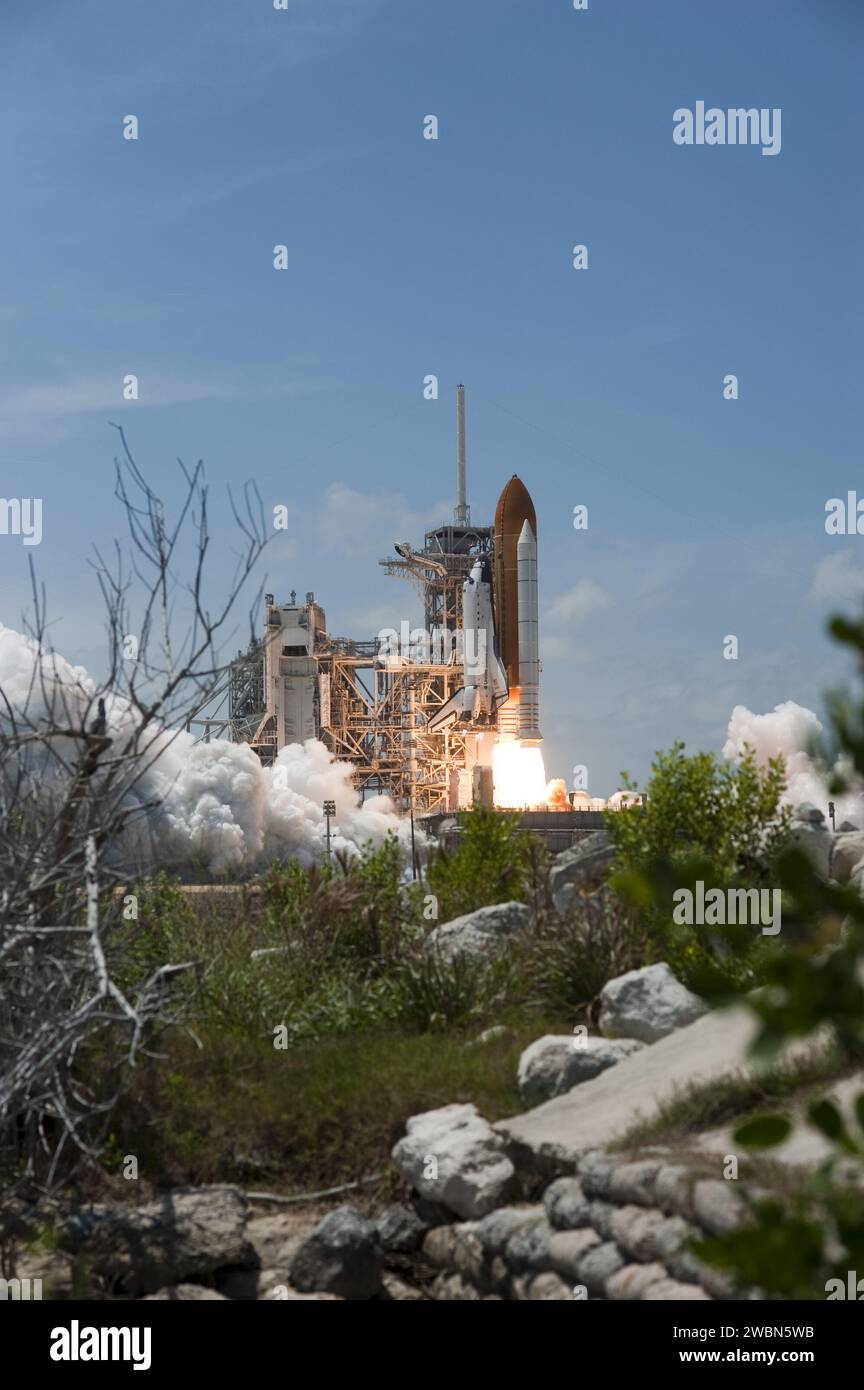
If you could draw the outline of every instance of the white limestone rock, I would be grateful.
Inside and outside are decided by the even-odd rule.
[[[626,973],[608,982],[601,993],[600,1031],[608,1038],[634,1038],[646,1043],[652,1043],[693,1022],[709,1011],[705,1002],[682,985],[665,961]]]
[[[466,959],[471,962],[481,962],[494,956],[531,926],[531,912],[527,906],[518,902],[507,902],[482,908],[438,926],[427,937],[425,946],[428,951],[436,953],[448,963]]]
[[[462,1218],[469,1220],[479,1219],[506,1201],[516,1190],[516,1174],[503,1142],[473,1104],[453,1104],[409,1118],[407,1132],[392,1150],[392,1159],[399,1172],[423,1197],[439,1203]]]
[[[864,833],[857,831],[855,832],[838,834],[833,842],[830,860],[830,877],[840,884],[848,883],[857,869],[864,867]]]
[[[571,848],[558,856],[550,872],[550,891],[556,910],[563,914],[569,909],[580,891],[584,891],[597,886],[606,875],[617,853],[606,830],[600,830],[579,841]]]
[[[831,852],[833,841],[831,831],[818,820],[794,820],[789,835],[789,847],[800,851],[808,859],[820,878],[828,878],[831,871]]]
[[[521,1095],[528,1105],[539,1104],[548,1099],[563,1094],[582,1082],[587,1081],[639,1050],[643,1044],[631,1038],[614,1040],[598,1037],[576,1037],[568,1035],[545,1035],[531,1044],[522,1053],[518,1067],[517,1080]]]

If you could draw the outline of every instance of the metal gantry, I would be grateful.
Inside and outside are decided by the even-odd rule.
[[[317,674],[315,721],[317,735],[337,758],[352,764],[352,781],[361,795],[387,793],[399,808],[422,814],[453,810],[458,803],[458,777],[466,765],[466,734],[457,730],[429,733],[428,721],[463,684],[462,651],[455,639],[462,625],[462,588],[477,555],[492,549],[491,528],[448,525],[426,533],[423,552],[400,545],[398,559],[380,561],[387,573],[410,581],[421,598],[431,660],[413,650],[387,653],[379,642],[332,638],[318,621],[312,625],[309,654]],[[266,766],[292,738],[279,731],[285,728],[284,710],[280,716],[279,663],[291,662],[293,649],[274,647],[280,607],[267,595],[267,630],[229,665],[227,678],[204,710],[193,711],[186,728],[202,731],[201,738],[222,737],[249,744]],[[303,614],[303,604],[283,611]],[[445,639],[437,652],[435,634]],[[312,602],[308,612],[322,613]]]

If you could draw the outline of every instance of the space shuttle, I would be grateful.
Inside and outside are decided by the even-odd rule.
[[[453,727],[495,732],[500,736],[530,746],[542,743],[539,721],[539,683],[538,556],[536,512],[529,492],[515,473],[503,488],[496,508],[491,551],[478,556],[463,587],[462,621],[464,654],[464,684],[428,722],[429,732],[439,732]],[[457,386],[457,489],[456,526],[467,526],[464,386]]]
[[[499,656],[495,630],[490,556],[484,555],[477,558],[463,587],[462,620],[464,670],[465,683],[430,720],[428,726],[430,732],[441,732],[453,726],[475,728],[496,727],[498,709],[508,698],[508,686],[505,671]]]

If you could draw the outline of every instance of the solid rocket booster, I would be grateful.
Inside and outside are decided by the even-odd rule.
[[[526,517],[517,544],[517,598],[518,620],[519,684],[520,689],[518,723],[518,736],[522,742],[540,742],[542,738],[539,727],[539,627],[537,571],[537,543],[530,523]]]

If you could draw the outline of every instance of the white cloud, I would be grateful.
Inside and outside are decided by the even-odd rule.
[[[611,594],[590,577],[582,577],[573,588],[554,599],[545,612],[545,621],[550,624],[580,623],[592,614],[607,608],[612,604]]]
[[[335,481],[325,490],[318,526],[321,541],[328,549],[350,558],[396,558],[393,548],[395,542],[405,540],[414,545],[420,544],[423,533],[452,513],[452,502],[448,513],[446,505],[437,505],[435,510],[424,513],[412,508],[403,494],[362,492],[342,482]]]
[[[827,555],[816,564],[807,600],[815,604],[831,603],[838,606],[852,603],[860,606],[864,597],[864,569],[850,548],[841,548]]]
[[[554,663],[566,663],[570,665],[596,665],[596,654],[588,643],[575,640],[572,634],[552,631],[543,631],[540,639],[541,657],[545,665],[550,666]]]

